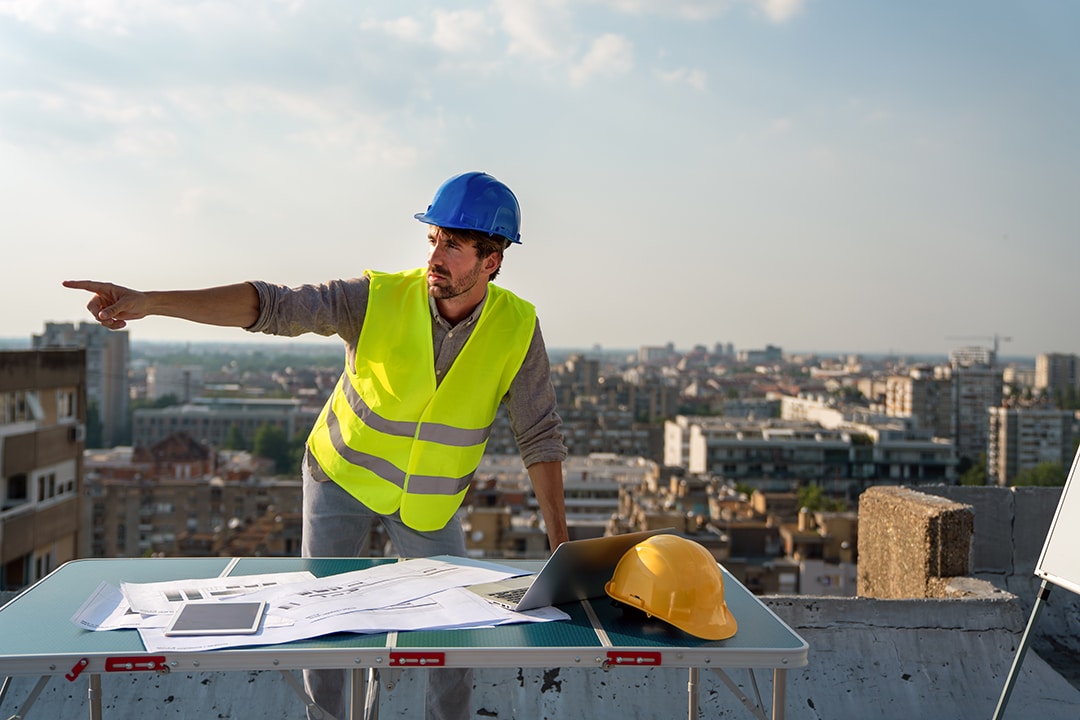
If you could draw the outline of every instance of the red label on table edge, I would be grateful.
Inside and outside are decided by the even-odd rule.
[[[105,659],[105,672],[154,671],[164,669],[166,662],[166,656],[121,656],[119,657],[110,657]]]
[[[662,656],[660,652],[629,652],[609,651],[607,654],[607,664],[619,666],[658,666],[662,664]]]
[[[445,663],[445,653],[437,652],[391,652],[389,663],[392,666],[422,667],[443,666]]]

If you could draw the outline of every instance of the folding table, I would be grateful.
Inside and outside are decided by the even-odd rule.
[[[90,559],[67,562],[0,609],[0,676],[39,676],[39,680],[22,705],[21,716],[28,715],[38,695],[54,675],[73,683],[88,677],[91,720],[101,720],[100,679],[102,673],[278,670],[306,698],[292,670],[332,668],[352,670],[354,717],[364,692],[363,680],[372,669],[464,667],[604,668],[617,672],[620,667],[672,667],[689,669],[688,709],[691,720],[697,717],[699,669],[712,669],[754,716],[764,720],[766,711],[754,681],[755,698],[747,697],[724,671],[728,668],[773,670],[772,719],[784,720],[786,670],[807,666],[808,644],[724,569],[726,603],[739,624],[736,635],[724,641],[703,641],[657,621],[642,622],[643,615],[628,613],[605,597],[559,606],[571,616],[569,621],[512,624],[492,628],[398,632],[364,635],[341,633],[283,644],[186,653],[151,654],[145,650],[136,630],[90,632],[76,626],[69,620],[100,583],[149,582],[308,570],[318,577],[366,568],[393,559],[297,558],[214,558]],[[0,715],[8,684],[0,688]]]

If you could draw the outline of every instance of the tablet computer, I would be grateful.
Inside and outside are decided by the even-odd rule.
[[[209,601],[207,602],[186,602],[175,612],[165,630],[165,636],[230,635],[253,634],[258,632],[266,607],[266,602],[244,601]]]

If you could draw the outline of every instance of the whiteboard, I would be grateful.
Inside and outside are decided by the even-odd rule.
[[[1064,487],[1040,557],[1035,570],[1035,574],[1076,594],[1080,594],[1080,486],[1080,480],[1078,468],[1080,461],[1080,449],[1078,449]]]

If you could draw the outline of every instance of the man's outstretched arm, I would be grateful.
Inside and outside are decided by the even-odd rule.
[[[254,287],[247,282],[195,290],[139,291],[110,283],[94,281],[64,281],[63,285],[69,288],[85,290],[95,295],[86,306],[96,320],[109,329],[122,329],[130,321],[154,315],[178,318],[202,324],[246,328],[254,324],[260,311],[258,294]]]

